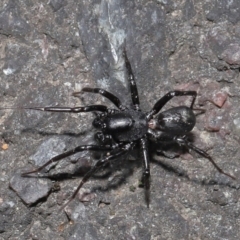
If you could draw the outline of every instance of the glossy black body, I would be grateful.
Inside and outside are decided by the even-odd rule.
[[[180,107],[175,107],[162,112],[158,114],[157,119],[157,128],[155,129],[162,131],[171,135],[184,135],[191,131],[194,127],[196,123],[196,117],[192,109],[188,107],[184,106],[178,106]]]
[[[148,122],[145,114],[140,111],[139,111],[132,109],[127,109],[125,110],[120,112],[116,112],[108,114],[102,114],[96,118],[93,122],[93,126],[101,130],[102,130],[103,134],[110,135],[111,135],[113,140],[117,142],[128,142],[135,141],[143,137],[147,133],[148,129]]]

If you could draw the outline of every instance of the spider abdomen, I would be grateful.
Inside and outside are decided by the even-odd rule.
[[[161,112],[154,121],[155,121],[155,128],[164,132],[176,135],[183,135],[191,131],[195,125],[196,121],[196,118],[194,113],[192,109],[188,107],[184,106],[178,106],[180,107],[175,107],[165,111]]]

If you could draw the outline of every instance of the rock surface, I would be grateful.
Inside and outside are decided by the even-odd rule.
[[[240,239],[239,223],[240,207],[239,180],[233,181],[218,173],[207,160],[192,152],[181,154],[179,158],[169,159],[163,156],[152,156],[151,171],[151,201],[149,210],[146,206],[143,189],[138,187],[141,176],[141,162],[137,152],[125,159],[107,167],[104,171],[97,174],[86,184],[74,201],[59,213],[60,208],[78,185],[84,173],[99,155],[85,152],[61,161],[42,172],[45,178],[22,178],[19,174],[26,169],[33,169],[53,156],[80,145],[93,143],[92,113],[76,114],[24,111],[19,107],[28,106],[79,106],[97,103],[113,107],[110,102],[100,96],[86,93],[78,98],[73,98],[72,93],[80,91],[84,87],[101,87],[115,94],[127,105],[131,104],[128,82],[126,77],[122,52],[125,47],[136,78],[142,109],[148,112],[158,99],[172,89],[197,90],[199,95],[196,102],[196,108],[203,108],[207,111],[197,117],[197,124],[193,131],[194,144],[207,151],[225,171],[235,175],[239,179],[240,105],[239,53],[240,31],[240,0],[226,1],[159,0],[153,1],[91,1],[55,0],[45,1],[1,0],[0,5],[0,61],[1,65],[0,84],[0,97],[1,107],[15,107],[15,110],[0,110],[0,142],[2,147],[0,151],[0,239],[144,239]],[[171,101],[166,107],[189,104],[188,98],[183,97]]]

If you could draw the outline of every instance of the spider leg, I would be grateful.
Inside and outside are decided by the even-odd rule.
[[[183,145],[196,152],[210,161],[213,165],[220,173],[225,175],[235,180],[237,179],[233,176],[227,173],[220,168],[215,162],[209,154],[208,154],[204,151],[200,149],[188,141],[183,137],[178,137],[173,139],[175,140],[175,141],[181,145]]]
[[[78,152],[87,151],[87,150],[98,151],[108,151],[113,149],[114,147],[115,146],[107,145],[109,146],[101,145],[82,145],[84,146],[79,146],[71,150],[67,151],[52,158],[43,165],[38,168],[35,169],[31,171],[25,172],[20,175],[25,176],[27,176],[26,175],[39,172],[43,169],[50,164],[54,162],[60,161],[61,160]]]
[[[79,185],[70,198],[61,208],[60,210],[64,209],[76,196],[79,191],[82,187],[95,172],[102,167],[108,163],[113,160],[116,160],[116,158],[120,157],[127,153],[135,144],[136,143],[131,142],[121,147],[114,153],[110,152],[110,155],[104,156],[106,157],[96,162],[92,167],[84,176],[81,181]]]
[[[88,105],[90,106],[78,107],[23,107],[19,109],[23,109],[34,110],[40,111],[57,112],[67,112],[71,113],[88,112],[97,111],[104,112],[108,112],[108,108],[106,106],[102,105]],[[6,108],[9,109],[16,109],[14,108]]]
[[[195,101],[197,94],[197,92],[195,91],[171,91],[169,92],[157,101],[152,109],[147,115],[147,119],[149,119],[149,120],[162,109],[163,106],[174,97],[179,96],[192,96],[193,98],[192,102],[190,106],[191,109],[193,109],[193,105]]]
[[[137,86],[135,80],[132,69],[131,65],[129,61],[126,53],[126,49],[125,48],[123,54],[125,61],[125,63],[128,74],[128,80],[130,84],[130,88],[132,100],[134,106],[136,110],[140,110],[140,104],[139,99]]]
[[[143,168],[142,179],[145,189],[145,198],[147,205],[147,207],[149,207],[150,197],[150,160],[148,146],[148,141],[146,137],[140,139],[140,143],[143,155]]]
[[[105,134],[102,132],[96,132],[94,138],[95,136],[95,140],[100,144],[105,145],[111,145],[113,144],[113,140],[111,135]]]
[[[74,92],[73,95],[74,96],[76,97],[79,93],[84,92],[97,93],[105,97],[110,100],[113,104],[121,110],[127,109],[126,108],[126,107],[122,105],[121,101],[116,96],[109,92],[103,89],[99,88],[84,88],[79,92]]]
[[[157,142],[158,138],[161,137],[162,132],[157,130],[154,130],[150,128],[148,128],[148,134],[153,140]]]
[[[169,153],[167,149],[171,148],[172,146],[173,141],[171,136],[169,136],[160,131],[154,130],[149,128],[148,131],[148,136],[151,141],[155,142],[158,146],[157,150],[156,148],[156,153],[164,156],[167,158],[173,159],[174,158],[179,155],[176,153],[170,152]]]

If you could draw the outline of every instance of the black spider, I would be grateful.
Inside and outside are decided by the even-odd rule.
[[[223,171],[206,152],[198,148],[188,141],[186,136],[193,128],[196,122],[196,118],[193,110],[193,106],[197,95],[196,91],[170,91],[156,102],[151,111],[144,113],[140,110],[138,92],[131,66],[125,51],[124,54],[125,63],[128,74],[128,79],[130,87],[133,108],[129,108],[123,105],[120,100],[116,96],[109,92],[100,88],[83,88],[81,92],[87,92],[100,94],[110,100],[118,109],[110,109],[103,105],[91,105],[83,107],[76,107],[72,108],[68,107],[25,107],[22,109],[28,109],[53,112],[69,112],[73,113],[86,112],[97,112],[97,116],[92,123],[95,128],[101,130],[95,134],[100,145],[87,145],[79,146],[54,157],[37,169],[23,173],[22,176],[26,176],[40,171],[48,165],[78,152],[89,150],[94,151],[105,151],[106,153],[104,157],[95,163],[90,170],[84,176],[74,193],[63,207],[73,200],[83,185],[94,173],[94,172],[108,163],[126,154],[136,146],[140,146],[143,157],[143,169],[142,178],[145,188],[145,192],[147,207],[149,204],[150,170],[149,141],[155,140],[155,142],[162,141],[161,137],[162,133],[170,140],[193,150],[209,160],[220,173],[224,174],[235,180],[235,177]],[[184,106],[175,107],[159,113],[165,104],[175,96],[192,96],[193,98],[190,107]],[[76,97],[80,92],[72,94]]]

